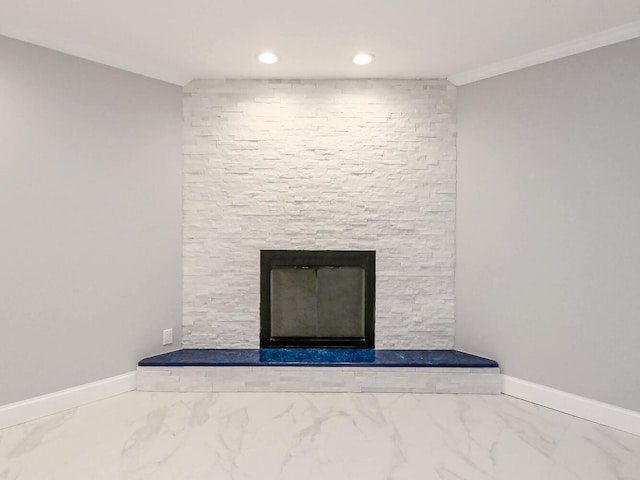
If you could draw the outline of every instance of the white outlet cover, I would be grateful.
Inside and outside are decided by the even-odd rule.
[[[163,330],[163,345],[168,345],[173,343],[173,330],[171,329],[165,329],[167,330]]]

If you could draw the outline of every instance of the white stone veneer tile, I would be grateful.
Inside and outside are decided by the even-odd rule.
[[[360,391],[379,392],[469,393],[499,394],[501,389],[500,373],[498,368],[470,369],[438,368],[320,367],[182,367],[175,368],[152,367],[142,367],[138,375],[138,389],[142,391],[221,392],[248,391],[257,391],[356,392]]]
[[[195,348],[257,348],[259,340],[259,249],[377,250],[376,311],[376,347],[385,348],[452,349],[454,334],[455,210],[456,194],[456,88],[445,80],[195,80],[184,88],[183,261],[183,346]]]

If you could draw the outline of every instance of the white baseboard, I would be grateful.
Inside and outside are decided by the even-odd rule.
[[[136,373],[135,371],[52,393],[5,405],[0,407],[0,429],[12,426],[89,403],[136,389]]]
[[[626,409],[602,402],[597,401],[538,384],[505,375],[503,375],[503,384],[502,393],[575,416],[636,435],[640,435],[640,412]]]
[[[640,412],[626,409],[602,402],[597,401],[506,375],[502,375],[503,382],[502,393],[588,420],[640,436]],[[12,426],[136,389],[136,371],[67,389],[0,407],[0,429]]]

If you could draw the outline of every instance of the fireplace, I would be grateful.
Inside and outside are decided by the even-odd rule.
[[[374,348],[375,292],[375,251],[319,251],[297,250],[261,250],[260,303],[260,347],[319,347]]]

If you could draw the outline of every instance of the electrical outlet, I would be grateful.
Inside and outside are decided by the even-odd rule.
[[[163,330],[163,345],[169,345],[173,343],[173,330],[171,329],[165,329],[167,330]]]

